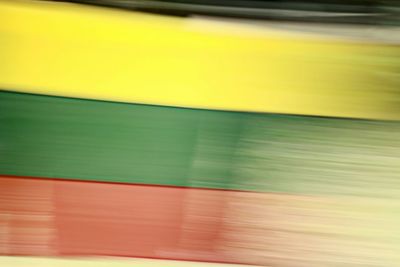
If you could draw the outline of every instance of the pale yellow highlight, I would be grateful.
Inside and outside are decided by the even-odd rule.
[[[198,108],[243,111],[288,113],[332,116],[389,119],[397,118],[398,114],[392,112],[393,94],[398,85],[398,77],[392,73],[395,68],[395,56],[398,52],[398,47],[318,38],[273,31],[263,27],[253,28],[249,26],[221,22],[193,23],[193,19],[184,19],[60,3],[48,2],[12,1],[2,0],[0,4],[0,89],[72,97]]]
[[[132,258],[113,258],[109,257],[79,258],[54,258],[30,257],[0,256],[0,266],[15,267],[157,267],[213,267],[224,266],[229,267],[242,266],[247,266],[245,265],[220,264],[214,263],[207,263],[183,261],[156,260]]]

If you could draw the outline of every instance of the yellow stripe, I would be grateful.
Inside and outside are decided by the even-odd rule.
[[[203,23],[199,20],[174,18],[59,3],[2,0],[0,4],[0,87],[4,89],[36,93],[74,97],[212,109],[287,113],[332,116],[388,119],[399,118],[398,114],[392,112],[393,90],[399,87],[398,79],[393,78],[393,71],[397,66],[395,55],[400,53],[398,47],[309,38],[244,26],[219,23]]]
[[[132,258],[112,258],[108,257],[100,258],[102,257],[86,258],[52,258],[30,257],[23,257],[1,256],[0,259],[0,266],[25,267],[154,267],[190,267],[216,267],[220,266],[233,267],[238,266],[245,267],[246,265],[221,264],[211,263],[190,262],[184,261],[155,260]]]

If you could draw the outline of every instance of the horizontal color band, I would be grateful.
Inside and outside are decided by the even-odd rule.
[[[0,257],[0,266],[25,267],[101,267],[161,267],[159,266],[167,267],[245,267],[246,265],[221,264],[201,262],[175,261],[164,260],[144,259],[136,258],[132,259],[107,257],[80,257],[76,258],[72,257],[54,258],[26,257],[4,257]]]
[[[400,174],[400,147],[400,122],[387,122],[269,114],[226,112],[128,104],[74,99],[6,92],[0,93],[0,174],[143,184],[168,185],[172,186],[303,193],[343,194],[340,188],[345,185],[364,196],[370,188],[356,186],[363,181],[368,181],[376,188],[375,194],[381,194],[380,188],[397,188]]]
[[[72,257],[52,258],[28,257],[8,257],[2,256],[0,259],[0,266],[25,267],[101,267],[157,267],[161,266],[166,267],[243,267],[246,265],[228,264],[221,264],[205,262],[175,261],[167,260],[144,259],[136,258],[129,259],[127,258],[99,257],[80,257],[76,258]]]
[[[231,192],[221,191],[150,186],[53,180],[0,177],[0,228],[7,231],[1,235],[0,254],[17,255],[101,255],[209,261],[228,261],[221,251],[213,251],[220,231],[222,209],[224,205],[223,196]],[[210,216],[209,222],[196,221],[196,213]],[[195,229],[195,233],[183,228]]]
[[[343,117],[399,119],[398,104],[400,83],[398,76],[400,47],[396,46],[350,42],[290,34],[262,27],[198,19],[183,19],[59,3],[14,0],[0,2],[0,41],[0,87],[26,92],[84,98],[210,109],[300,114]]]
[[[359,196],[314,196],[193,189],[72,181],[0,177],[0,255],[101,255],[226,262],[254,264],[265,266],[331,266],[340,261],[345,266],[395,266],[400,259],[398,252],[400,241],[400,231],[398,227],[400,199],[398,195],[394,197]]]

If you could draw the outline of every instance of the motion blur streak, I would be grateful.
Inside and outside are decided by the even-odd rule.
[[[397,45],[371,40],[357,41],[350,38],[328,38],[317,35],[310,36],[295,32],[237,22],[226,23],[216,20],[206,23],[191,23],[193,19],[186,19],[144,14],[136,12],[119,11],[61,3],[30,1],[12,1],[2,0],[0,4],[0,33],[1,43],[0,88],[4,89],[63,96],[140,103],[227,110],[288,113],[329,116],[386,119],[398,119],[399,96],[399,49]],[[369,29],[357,29],[361,34]]]
[[[166,267],[241,267],[246,267],[246,265],[220,264],[206,263],[179,261],[175,261],[155,260],[134,258],[130,259],[124,258],[100,257],[90,258],[81,257],[77,258],[51,258],[29,257],[0,257],[0,265],[3,266],[26,267],[94,267],[157,267],[161,266]]]
[[[217,266],[227,264],[285,267],[396,267],[400,264],[400,38],[399,4],[394,1],[322,0],[283,1],[273,0],[146,0],[80,0],[65,2],[56,1],[0,0],[0,224],[0,267],[48,266],[95,267],[156,266]]]

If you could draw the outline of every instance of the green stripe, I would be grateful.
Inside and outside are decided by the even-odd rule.
[[[368,182],[368,188],[377,186],[373,183],[378,177],[384,182],[377,187],[397,186],[399,167],[400,124],[396,122],[387,122],[281,115],[212,111],[128,104],[14,93],[2,91],[0,95],[0,174],[7,175],[30,176],[165,185],[231,189],[276,191],[300,193],[332,193],[345,192],[350,187],[358,194],[365,194],[364,189],[356,189]]]
[[[203,186],[225,188],[230,178],[230,162],[242,119],[244,115],[236,113],[205,111],[186,109],[82,100],[24,94],[0,92],[0,110],[1,118],[0,131],[2,143],[0,150],[2,159],[0,163],[0,173],[11,175],[82,179],[103,181],[187,186],[192,183],[189,178],[193,176],[202,176],[206,177]],[[204,156],[215,162],[215,166],[202,167],[193,166],[194,158]]]

